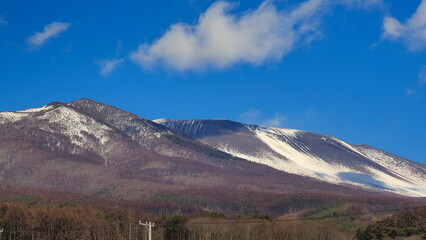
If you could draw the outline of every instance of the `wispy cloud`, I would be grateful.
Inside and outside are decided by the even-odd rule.
[[[6,20],[4,15],[0,15],[0,27],[4,26],[9,24],[10,23]]]
[[[254,124],[258,124],[262,121],[260,121],[261,115],[262,114],[261,111],[256,109],[250,108],[250,109],[240,115],[237,120],[244,123]]]
[[[69,23],[59,22],[52,22],[44,27],[42,32],[38,32],[33,35],[27,39],[27,43],[32,49],[36,49],[42,46],[48,40],[57,36],[68,29],[70,25]]]
[[[420,4],[414,14],[404,23],[402,23],[397,19],[391,16],[385,16],[383,23],[383,30],[382,39],[387,39],[404,43],[408,50],[413,51],[421,51],[426,49],[426,0],[422,0]]]
[[[100,68],[99,74],[103,76],[107,76],[109,75],[117,69],[124,61],[123,59],[105,59],[103,60],[96,60],[96,62]]]
[[[265,119],[262,124],[263,125],[273,127],[282,127],[287,119],[287,118],[283,116],[279,113],[275,113],[274,116],[268,119]]]
[[[240,115],[237,120],[244,123],[253,124],[264,126],[275,127],[283,127],[287,120],[288,119],[281,114],[277,112],[272,115],[274,116],[264,116],[264,114],[259,110],[251,108],[245,112]]]
[[[319,36],[320,16],[324,6],[325,0],[309,0],[288,11],[279,11],[271,1],[265,1],[257,9],[237,15],[228,12],[237,5],[223,1],[216,2],[203,14],[199,18],[197,24],[193,25],[182,23],[175,24],[160,38],[150,44],[143,44],[135,51],[130,53],[130,58],[144,69],[151,69],[159,66],[181,71],[201,71],[207,69],[223,69],[238,64],[260,65],[270,61],[277,61],[292,51],[299,44],[314,39]]]

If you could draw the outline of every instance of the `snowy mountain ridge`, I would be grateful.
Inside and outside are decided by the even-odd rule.
[[[43,175],[15,174],[23,166],[28,167],[30,172],[72,163],[75,167],[82,168],[78,163],[98,164],[105,167],[121,166],[119,176],[141,177],[140,172],[153,167],[157,175],[168,174],[194,182],[188,175],[192,170],[197,177],[200,170],[210,172],[212,167],[221,169],[228,167],[234,169],[264,173],[271,170],[285,175],[294,174],[299,182],[319,182],[311,178],[343,186],[358,186],[375,190],[382,190],[409,196],[426,196],[426,165],[413,162],[366,145],[352,145],[333,137],[300,130],[266,127],[235,122],[222,119],[210,120],[174,120],[162,119],[151,121],[117,108],[87,99],[81,99],[70,103],[54,102],[41,107],[13,112],[0,112],[0,179],[15,178],[14,182],[29,182],[24,179],[37,179],[37,184],[44,187],[64,183],[53,181]],[[78,180],[73,187],[78,190],[82,188],[88,190],[91,186],[77,185]],[[58,165],[47,164],[45,160],[54,158]],[[32,155],[29,159],[26,154],[26,150]],[[99,168],[95,171],[111,171]],[[214,181],[218,181],[221,171]],[[104,182],[97,180],[100,185]],[[38,168],[29,168],[34,165]]]
[[[164,126],[112,106],[87,99],[81,99],[69,103],[53,102],[42,107],[12,112],[0,112],[0,182],[15,187],[24,187],[67,192],[118,199],[138,200],[148,199],[159,193],[175,193],[200,191],[215,192],[237,192],[248,197],[256,193],[266,194],[317,193],[319,190],[325,194],[377,196],[393,196],[386,193],[371,191],[351,186],[342,186],[331,184],[302,176],[288,173],[264,165],[238,158]],[[210,133],[215,134],[216,130]]]
[[[413,162],[365,145],[359,146],[353,146],[334,137],[298,130],[256,126],[224,120],[172,120],[160,119],[154,121],[218,149],[238,157],[269,166],[286,172],[314,178],[336,184],[350,184],[375,189],[379,189],[410,196],[426,196],[426,169],[425,165]]]

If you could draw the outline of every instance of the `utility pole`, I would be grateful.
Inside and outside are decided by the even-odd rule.
[[[148,222],[143,223],[142,221],[139,221],[139,225],[141,225],[145,226],[148,231],[148,236],[149,238],[147,239],[152,240],[152,227],[154,227],[154,223]]]

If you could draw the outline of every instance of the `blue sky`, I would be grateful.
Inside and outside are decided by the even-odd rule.
[[[113,105],[146,118],[199,119],[223,118],[244,122],[306,130],[335,136],[352,144],[368,144],[415,161],[426,163],[426,28],[426,0],[338,0],[214,1],[205,0],[147,1],[63,1],[43,0],[37,1],[1,0],[0,8],[0,111],[11,111],[40,106],[53,101],[69,102],[81,98],[87,98]]]

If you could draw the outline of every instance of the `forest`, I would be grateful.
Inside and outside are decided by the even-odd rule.
[[[415,206],[414,202],[405,202],[405,211],[402,205],[384,198],[379,201],[375,199],[359,199],[358,203],[345,200],[334,201],[325,198],[314,201],[319,196],[291,196],[271,205],[269,213],[276,213],[273,218],[249,201],[240,202],[238,211],[219,212],[207,209],[195,208],[197,204],[207,204],[202,202],[190,202],[186,197],[157,195],[157,204],[137,205],[126,202],[115,202],[81,198],[77,201],[50,200],[36,195],[22,195],[13,197],[0,197],[0,225],[3,230],[0,239],[17,240],[58,240],[85,239],[102,240],[100,239],[141,240],[147,239],[147,231],[144,226],[138,224],[139,220],[156,222],[153,228],[153,239],[177,240],[190,239],[196,240],[233,239],[237,240],[250,239],[268,240],[279,239],[360,239],[391,239],[399,237],[415,236],[419,239],[426,239],[426,206],[421,207]],[[142,209],[149,208],[157,213],[148,213]],[[192,204],[193,208],[184,208]],[[175,203],[165,202],[166,199]]]

